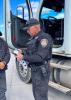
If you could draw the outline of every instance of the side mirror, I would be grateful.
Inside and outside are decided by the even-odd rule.
[[[16,10],[17,17],[19,17],[23,19],[24,19],[24,7],[22,6],[18,6]]]
[[[2,36],[2,32],[0,30],[0,36]]]

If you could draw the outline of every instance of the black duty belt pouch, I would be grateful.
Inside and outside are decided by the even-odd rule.
[[[40,66],[41,70],[41,71],[44,77],[47,78],[48,74],[47,72],[46,65],[42,65]]]

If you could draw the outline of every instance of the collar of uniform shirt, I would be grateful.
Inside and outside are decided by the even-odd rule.
[[[39,31],[36,36],[33,37],[35,38],[41,34],[42,32],[43,31]]]

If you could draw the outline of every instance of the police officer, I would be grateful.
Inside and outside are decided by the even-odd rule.
[[[8,63],[10,59],[10,55],[7,43],[0,37],[0,100],[6,100],[5,91],[6,93],[6,78],[5,71],[7,68],[7,63]]]
[[[30,42],[27,43],[27,46],[26,53],[24,53],[25,51],[22,52],[21,49],[19,52],[16,57],[17,57],[17,61],[18,59],[19,61],[23,59],[29,62],[29,63],[31,67],[32,84],[33,88],[33,93],[35,100],[48,100],[48,95],[47,97],[48,91],[48,85],[50,73],[50,61],[52,54],[52,41],[51,37],[48,33],[44,33],[41,29],[39,21],[37,19],[31,18],[28,22],[27,20],[26,26],[23,28],[27,30],[27,34],[28,32],[32,37],[30,41]]]

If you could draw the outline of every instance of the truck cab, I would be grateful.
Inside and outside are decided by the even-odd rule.
[[[51,35],[51,36],[53,40],[53,46],[52,53],[53,55],[50,63],[51,67],[51,73],[49,85],[51,88],[55,89],[60,92],[65,94],[66,95],[70,95],[71,93],[71,78],[70,80],[71,74],[71,37],[70,39],[71,35],[70,29],[71,23],[71,10],[70,12],[71,6],[71,1],[69,0],[38,0],[38,5],[36,10],[34,14],[33,9],[32,1],[37,2],[33,0],[21,0],[23,4],[24,5],[20,4],[16,5],[15,9],[14,9],[16,13],[14,15],[13,10],[11,7],[13,3],[12,4],[12,0],[4,0],[4,35],[7,42],[12,52],[17,49],[19,48],[22,49],[26,49],[26,43],[31,40],[29,39],[31,38],[23,28],[26,24],[26,21],[33,17],[39,19],[40,23],[41,23],[41,27],[43,30],[45,32]],[[17,58],[16,61],[16,67],[19,75],[21,79],[22,80],[26,83],[27,83],[31,81],[31,69],[29,68],[27,63],[23,60],[20,62],[17,61]],[[66,96],[66,100],[70,100],[68,96]],[[27,16],[26,18],[26,14],[27,12]]]

